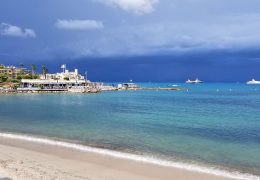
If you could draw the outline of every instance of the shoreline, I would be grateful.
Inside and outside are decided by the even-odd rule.
[[[77,92],[71,92],[67,90],[46,90],[28,91],[19,91],[15,90],[9,91],[0,91],[0,94],[48,94],[46,93],[51,94],[63,93],[65,94],[69,93],[70,94],[76,93],[81,94],[92,94],[105,92],[110,91],[188,91],[188,89],[186,88],[137,88],[135,89],[117,89],[107,90],[95,91]]]
[[[113,167],[120,168],[119,164],[123,163],[126,167],[130,168],[124,173],[135,175],[136,168],[138,166],[142,166],[144,173],[150,169],[155,169],[154,172],[156,175],[161,177],[156,179],[214,179],[258,179],[260,177],[248,174],[243,174],[236,172],[230,172],[213,168],[201,167],[194,165],[163,160],[157,159],[152,157],[148,157],[105,149],[97,148],[76,144],[43,138],[40,138],[31,136],[14,134],[6,133],[0,133],[0,161],[3,153],[4,149],[9,148],[16,148],[15,153],[20,152],[18,151],[23,150],[31,151],[34,153],[42,153],[48,156],[58,156],[65,153],[73,154],[81,159],[85,159],[84,163],[89,164],[89,160],[94,160],[94,164],[102,165],[105,161],[109,159],[109,162],[113,164]],[[78,159],[70,158],[72,157],[65,156],[65,159],[73,160],[74,163],[83,163],[78,161]],[[109,166],[101,170],[111,170]],[[113,175],[106,179],[114,179]],[[149,176],[151,175],[146,173],[142,176]],[[135,179],[146,179],[139,177],[135,177]],[[163,175],[167,172],[167,176]],[[132,169],[135,169],[133,172]]]

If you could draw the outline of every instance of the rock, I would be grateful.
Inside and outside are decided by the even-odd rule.
[[[23,164],[25,162],[21,161],[18,161],[18,164]]]

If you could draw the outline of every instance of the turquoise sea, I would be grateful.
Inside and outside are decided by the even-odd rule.
[[[47,137],[51,139],[57,139],[99,148],[110,149],[115,151],[124,152],[175,162],[179,162],[204,167],[210,167],[231,172],[235,171],[260,176],[260,86],[235,83],[209,83],[194,85],[190,85],[179,83],[141,83],[141,87],[174,87],[171,85],[190,89],[186,91],[123,91],[107,92],[96,94],[32,94],[0,95],[0,133],[6,133],[23,134],[32,136]]]

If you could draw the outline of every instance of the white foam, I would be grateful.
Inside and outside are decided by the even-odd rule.
[[[221,170],[213,167],[204,167],[192,164],[178,162],[174,162],[152,157],[138,155],[122,152],[115,151],[111,150],[92,147],[71,143],[59,141],[43,138],[34,137],[25,135],[21,135],[6,133],[0,133],[0,137],[31,142],[44,144],[61,147],[72,149],[85,152],[89,152],[99,154],[106,155],[118,158],[135,161],[139,162],[152,164],[166,167],[170,167],[175,168],[187,170],[195,172],[205,173],[234,179],[249,180],[247,179],[256,180],[260,180],[260,176],[250,175],[252,174],[241,173],[236,171],[234,172],[230,172],[225,170]]]

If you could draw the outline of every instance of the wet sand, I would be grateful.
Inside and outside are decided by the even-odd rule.
[[[31,142],[26,141],[0,137],[0,179],[10,178],[16,180],[23,180],[40,179],[47,180],[51,179],[86,180],[153,180],[157,179],[164,180],[171,180],[175,179],[182,180],[187,180],[191,179],[196,180],[223,180],[229,178],[204,173],[194,172],[177,168],[167,167],[134,161],[88,152],[83,152],[67,148]]]

